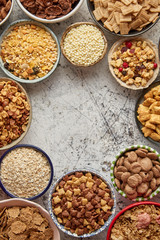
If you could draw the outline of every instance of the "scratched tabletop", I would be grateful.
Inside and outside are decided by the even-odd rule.
[[[110,166],[116,155],[123,149],[134,144],[144,144],[160,151],[159,146],[145,139],[138,129],[135,120],[135,105],[138,98],[143,90],[134,91],[122,87],[114,80],[109,71],[107,53],[103,60],[94,66],[83,69],[71,65],[61,54],[60,64],[54,73],[46,80],[36,84],[23,84],[31,100],[33,112],[33,116],[30,129],[21,143],[32,144],[41,148],[49,155],[53,163],[54,169],[54,177],[53,182],[63,174],[73,169],[79,169],[90,168],[98,171],[110,182]],[[60,41],[62,34],[70,24],[80,21],[93,21],[87,8],[85,1],[78,12],[72,17],[62,23],[52,24],[48,25],[57,36]],[[28,19],[15,2],[13,11],[9,19],[0,29],[0,35],[8,24],[19,19]],[[160,33],[160,20],[153,28],[143,35],[158,44]],[[116,193],[117,203],[116,213],[127,205],[133,203]],[[48,191],[45,195],[35,201],[48,209]],[[118,38],[108,33],[105,34],[108,41],[108,50]],[[88,239],[99,240],[106,240],[107,229],[100,234]],[[75,239],[61,232],[61,240],[71,240]],[[9,198],[1,189],[0,191],[0,200]],[[160,202],[160,194],[151,200]],[[6,76],[0,69],[0,77]]]

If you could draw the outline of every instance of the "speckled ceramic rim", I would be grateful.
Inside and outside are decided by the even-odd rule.
[[[11,7],[6,17],[0,22],[0,26],[5,22],[6,22],[10,15],[13,9],[14,1],[16,0],[12,0],[12,2]]]
[[[145,202],[140,202],[131,204],[126,207],[123,209],[115,216],[110,225],[107,233],[107,237],[106,240],[110,240],[110,236],[112,228],[117,219],[125,212],[130,209],[134,207],[136,207],[142,205],[154,205],[160,207],[160,203],[147,201],[143,201]]]
[[[44,76],[43,77],[32,80],[20,79],[22,78],[17,77],[9,71],[4,67],[4,64],[1,57],[0,58],[0,66],[1,68],[5,73],[7,75],[11,78],[18,82],[30,84],[35,83],[42,81],[46,79],[54,72],[58,65],[60,58],[61,53],[60,46],[59,42],[55,34],[47,27],[41,23],[31,20],[23,19],[22,20],[18,20],[9,25],[4,31],[1,35],[0,38],[0,47],[4,37],[9,34],[12,29],[16,26],[24,25],[27,24],[31,24],[35,25],[44,29],[51,34],[52,38],[55,40],[57,47],[58,54],[57,55],[57,59],[53,67],[50,72],[49,72]],[[1,46],[0,48],[1,50]]]
[[[74,9],[69,12],[69,13],[62,17],[53,19],[50,20],[37,17],[33,14],[31,14],[28,10],[24,8],[20,1],[21,0],[17,0],[17,2],[19,6],[25,14],[29,16],[31,18],[37,21],[44,23],[57,23],[65,20],[74,15],[78,10],[82,4],[84,0],[79,0],[78,4],[73,8]]]
[[[102,175],[98,173],[94,170],[90,169],[77,169],[72,171],[71,171],[65,174],[58,179],[51,187],[50,194],[49,192],[48,204],[49,212],[54,222],[60,230],[61,230],[65,233],[73,237],[82,238],[91,237],[100,233],[107,227],[108,227],[113,218],[115,214],[116,206],[116,199],[112,184],[109,183]],[[57,220],[57,217],[53,214],[52,207],[51,198],[52,200],[52,195],[56,188],[58,184],[62,179],[64,177],[67,175],[70,175],[76,172],[83,172],[85,173],[89,172],[94,175],[95,175],[100,178],[107,184],[111,191],[111,197],[114,201],[114,205],[112,208],[112,215],[110,215],[108,219],[103,226],[99,229],[91,233],[86,234],[78,236],[77,234],[73,233],[72,233],[64,228],[64,226],[60,224]]]
[[[0,161],[0,167],[4,157],[13,150],[17,148],[25,147],[26,148],[31,148],[37,150],[37,151],[42,153],[45,156],[49,163],[51,171],[50,179],[46,187],[42,192],[35,196],[29,198],[25,198],[23,199],[33,200],[43,195],[49,188],[51,184],[53,179],[54,171],[53,166],[51,160],[47,154],[41,149],[40,148],[33,145],[25,144],[19,144],[21,145],[17,145],[9,149],[1,156]],[[6,194],[13,198],[19,198],[19,197],[14,195],[7,190],[3,184],[2,183],[0,178],[0,186]]]
[[[132,150],[136,150],[134,149],[141,148],[146,149],[157,154],[159,162],[160,160],[160,155],[157,151],[150,147],[143,145],[133,145],[129,147],[124,149],[125,150],[120,151],[120,152],[116,157],[116,159],[112,162],[110,174],[111,180],[113,184],[113,185],[119,194],[120,193],[123,197],[127,198],[127,196],[122,190],[118,189],[116,184],[114,180],[114,167],[116,163],[116,162],[120,156],[121,157],[125,152]],[[132,199],[132,201],[138,201],[136,202],[148,200],[157,195],[160,191],[160,186],[153,192],[152,192],[150,196],[146,198],[140,197],[135,198],[137,199]]]

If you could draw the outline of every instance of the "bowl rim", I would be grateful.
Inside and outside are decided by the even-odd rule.
[[[108,46],[108,42],[106,38],[104,33],[101,28],[94,23],[92,22],[86,21],[88,22],[76,22],[68,26],[63,33],[61,39],[60,43],[61,49],[63,55],[69,62],[75,66],[80,67],[81,67],[85,68],[90,67],[96,64],[102,60],[106,54]],[[67,34],[71,29],[76,28],[82,25],[90,25],[95,27],[101,32],[104,43],[104,49],[102,54],[97,60],[97,61],[89,65],[77,64],[71,61],[69,57],[65,54],[64,47],[63,48],[64,44],[64,41]]]
[[[6,150],[14,146],[20,142],[26,135],[31,125],[32,117],[32,109],[31,100],[28,95],[26,91],[20,83],[15,81],[15,80],[12,79],[7,77],[0,77],[0,82],[3,81],[11,81],[15,83],[16,83],[21,90],[23,92],[24,92],[25,95],[29,104],[30,108],[29,122],[28,122],[26,130],[20,135],[20,137],[12,141],[11,143],[4,146],[0,148],[0,151]]]
[[[95,170],[90,168],[86,168],[84,169],[75,169],[68,172],[62,175],[58,179],[55,183],[51,186],[48,198],[48,206],[49,212],[52,218],[52,219],[58,228],[63,232],[69,235],[70,236],[78,238],[85,238],[89,237],[94,236],[100,233],[108,227],[113,218],[115,214],[116,206],[116,199],[113,186],[112,185],[105,177]],[[53,214],[52,207],[51,198],[52,200],[52,194],[54,191],[59,182],[67,175],[70,175],[76,172],[81,172],[88,173],[88,172],[99,177],[100,178],[105,182],[111,191],[111,196],[114,201],[114,204],[112,208],[112,213],[109,217],[108,219],[102,227],[95,231],[94,232],[78,236],[77,234],[73,233],[72,233],[68,230],[65,229],[64,226],[57,221],[57,217]]]
[[[12,3],[11,4],[10,10],[9,11],[4,19],[0,22],[0,26],[5,22],[6,22],[10,15],[13,9],[14,1],[16,0],[11,0]]]
[[[116,156],[114,161],[112,161],[110,172],[110,178],[114,187],[119,194],[127,199],[128,199],[126,193],[118,188],[115,182],[114,171],[115,163],[117,162],[118,158],[122,156],[125,152],[136,149],[141,148],[146,149],[157,154],[158,158],[158,161],[160,161],[160,153],[159,153],[154,149],[146,145],[134,145],[127,147],[121,150]],[[160,192],[160,184],[159,187],[154,191],[146,198],[142,197],[138,197],[135,199],[131,199],[133,200],[129,199],[132,201],[136,201],[137,202],[149,200],[155,196]]]
[[[108,63],[110,72],[114,79],[123,87],[133,90],[140,90],[148,88],[156,79],[159,73],[160,64],[159,59],[158,49],[156,44],[151,40],[145,37],[141,36],[140,37],[136,37],[122,38],[116,41],[111,47],[108,53]],[[142,41],[146,41],[155,53],[155,62],[157,63],[157,67],[154,71],[154,73],[151,79],[149,79],[149,80],[145,86],[136,87],[134,84],[130,86],[131,85],[128,85],[115,75],[113,68],[110,63],[112,59],[112,56],[113,54],[122,43],[126,41],[134,41],[132,40]]]
[[[14,198],[10,199],[0,200],[0,206],[4,204],[8,205],[5,207],[9,208],[13,206],[18,206],[23,207],[28,206],[35,207],[39,210],[43,217],[45,217],[48,221],[51,228],[52,228],[55,234],[56,231],[56,237],[59,237],[55,239],[58,240],[60,240],[60,235],[59,231],[57,227],[52,220],[52,219],[49,213],[44,207],[39,204],[35,202],[31,201],[21,198]]]
[[[49,28],[43,24],[30,19],[19,19],[21,20],[17,20],[8,25],[2,33],[0,37],[0,50],[1,48],[1,44],[3,40],[4,37],[9,34],[11,30],[16,26],[18,26],[28,24],[32,24],[42,28],[51,34],[51,35],[55,42],[57,46],[57,59],[51,70],[44,76],[40,78],[37,78],[32,80],[28,80],[20,78],[16,76],[9,71],[3,66],[4,64],[1,57],[0,58],[0,66],[4,73],[9,77],[13,79],[18,82],[23,83],[31,84],[33,83],[37,83],[42,81],[48,78],[56,69],[59,63],[60,59],[61,51],[59,41],[57,37],[53,31]]]
[[[127,206],[118,212],[112,221],[108,229],[106,240],[110,240],[110,236],[111,232],[113,226],[116,221],[120,216],[121,215],[126,211],[134,207],[141,205],[155,205],[159,207],[160,207],[160,203],[151,201],[145,201],[143,202],[139,202],[133,203]]]
[[[87,0],[86,3],[87,1],[87,6],[89,11],[92,18],[96,23],[99,27],[100,27],[105,31],[108,33],[109,33],[115,36],[124,37],[135,37],[140,35],[143,34],[149,30],[158,22],[160,18],[160,13],[159,16],[156,20],[155,22],[148,24],[148,28],[147,26],[140,31],[134,32],[136,33],[127,34],[123,34],[123,35],[119,33],[112,32],[103,26],[100,21],[97,21],[95,17],[91,8],[91,5],[93,1]]]
[[[79,1],[75,7],[70,12],[64,16],[59,18],[55,18],[50,20],[49,19],[45,19],[38,17],[35,15],[31,13],[21,4],[20,0],[16,0],[16,1],[21,9],[23,10],[25,14],[29,16],[31,18],[39,22],[46,23],[58,23],[67,19],[76,13],[81,6],[84,1],[85,0],[79,0]]]
[[[0,179],[0,186],[5,193],[9,196],[13,198],[20,199],[20,198],[26,200],[33,200],[40,197],[41,196],[48,190],[51,185],[53,178],[54,174],[54,170],[52,162],[50,158],[45,151],[40,148],[34,145],[28,144],[20,144],[15,146],[14,146],[7,150],[0,158],[0,170],[1,168],[1,164],[5,156],[13,150],[17,148],[31,148],[43,154],[46,158],[50,166],[51,171],[50,178],[48,183],[42,192],[39,193],[39,194],[32,197],[26,198],[24,198],[16,196],[8,191],[3,184],[1,180],[1,176]]]

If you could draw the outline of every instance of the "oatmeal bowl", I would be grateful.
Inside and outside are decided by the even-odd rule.
[[[0,159],[0,186],[4,192],[8,195],[13,198],[21,198],[31,200],[33,200],[41,196],[46,193],[50,186],[52,182],[54,172],[53,167],[51,160],[47,154],[43,150],[38,147],[32,145],[24,144],[20,144],[22,145],[17,145],[11,148],[4,153]]]
[[[0,66],[5,73],[5,74],[16,81],[23,83],[36,83],[46,79],[55,71],[58,65],[60,58],[60,49],[59,42],[56,36],[49,28],[42,24],[35,21],[29,20],[18,20],[9,25],[6,29],[2,34],[0,38]]]
[[[110,176],[114,186],[118,193],[124,197],[129,199],[133,201],[140,201],[149,200],[160,192],[160,155],[157,151],[150,147],[142,145],[133,145],[121,151],[116,157],[115,161],[112,162]]]
[[[57,180],[51,188],[49,195],[48,202],[49,212],[53,220],[59,229],[65,233],[73,237],[82,238],[90,237],[95,235],[103,231],[107,227],[108,227],[115,213],[116,204],[116,200],[114,192],[111,184],[107,180],[94,170],[75,170],[67,173]]]
[[[160,235],[160,203],[147,201],[143,201],[145,202],[140,202],[131,204],[126,207],[119,212],[114,218],[111,223],[108,230],[106,240],[117,240],[128,239],[128,236],[130,237],[129,239],[156,239],[158,240]]]
[[[137,90],[146,88],[155,80],[158,75],[159,71],[159,58],[157,46],[150,40],[145,38],[139,38],[135,37],[137,38],[121,39],[114,43],[109,52],[108,57],[109,68],[112,75],[118,83],[122,86],[133,90]]]
[[[23,87],[17,82],[9,78],[0,78],[0,100],[1,104],[0,109],[0,115],[1,119],[0,124],[0,130],[1,134],[0,139],[0,151],[8,149],[16,145],[17,144],[24,138],[28,131],[31,123],[32,116],[32,112],[31,103],[27,93]]]
[[[58,229],[52,220],[51,216],[50,215],[46,210],[45,208],[38,204],[34,202],[19,198],[19,199],[15,198],[13,199],[9,199],[0,201],[1,231],[1,240],[4,239],[17,239],[15,240],[21,239],[25,240],[26,239],[37,239],[56,240],[60,240],[60,235]]]

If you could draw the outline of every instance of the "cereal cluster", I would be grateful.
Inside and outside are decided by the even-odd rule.
[[[158,206],[150,205],[139,205],[128,210],[122,215],[118,218],[113,226],[111,231],[110,240],[135,239],[153,239],[158,240],[160,235],[160,209]]]
[[[26,25],[16,26],[3,40],[1,46],[1,57],[4,63],[4,67],[16,76],[23,79],[27,79],[31,80],[45,76],[53,67],[57,59],[57,46],[55,41],[51,35],[46,30],[35,25],[25,24]]]
[[[30,115],[30,106],[28,102],[25,94],[18,86],[15,82],[9,81],[0,81],[0,147],[2,147],[10,143],[21,136],[22,133],[26,131],[26,127],[27,127]]]
[[[149,137],[156,141],[160,142],[160,85],[158,85],[150,90],[149,92],[144,95],[144,100],[139,106],[137,111],[138,115],[137,117],[143,126],[142,128],[142,132],[143,132],[145,137]]]
[[[12,0],[0,0],[0,23],[4,18],[5,20],[5,18],[7,15],[11,7],[12,2],[10,1]]]
[[[41,214],[37,208],[26,206],[28,207],[24,207],[14,206],[16,207],[12,207],[0,209],[0,239],[3,240],[28,240],[26,239],[34,240],[38,239],[39,240],[52,240],[53,238],[53,231],[49,225],[49,223],[47,219],[41,215]]]
[[[113,54],[112,54],[110,63],[116,76],[122,81],[126,83],[128,85],[135,85],[137,88],[141,86],[145,87],[148,81],[153,77],[154,71],[157,67],[157,63],[155,61],[155,52],[153,48],[144,40],[130,40],[132,41],[127,41],[122,43]]]
[[[79,1],[77,0],[53,0],[55,1],[49,0],[45,0],[41,1],[37,0],[30,0],[24,1],[26,0],[20,0],[23,6],[32,14],[33,14],[38,17],[41,18],[50,20],[51,19],[62,17],[68,14],[75,6],[75,4]]]
[[[114,172],[115,182],[118,188],[125,192],[128,198],[131,199],[135,199],[138,197],[142,197],[146,198],[151,195],[151,193],[157,189],[159,187],[160,183],[160,162],[158,161],[158,157],[156,153],[148,151],[147,149],[139,148],[137,150],[129,151],[127,152],[117,160],[114,168]]]
[[[116,33],[124,34],[128,34],[131,30],[135,30],[140,31],[146,26],[151,23],[153,23],[158,19],[160,10],[160,2],[157,0],[93,0],[95,9],[93,13],[97,21],[101,20],[105,28],[110,29],[108,30],[113,31]]]
[[[56,188],[56,190],[52,196],[52,205],[53,211],[57,218],[60,224],[64,225],[66,229],[71,231],[72,233],[76,233],[77,235],[81,235],[92,232],[100,228],[105,222],[111,214],[112,208],[114,201],[111,197],[110,190],[104,181],[103,181],[98,177],[89,173],[77,172],[74,174],[65,176],[62,181],[60,181]]]

